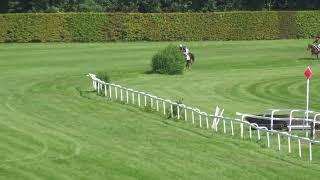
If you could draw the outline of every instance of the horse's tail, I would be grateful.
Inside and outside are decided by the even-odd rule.
[[[195,57],[193,53],[189,53],[190,59],[193,61],[191,62],[195,62]]]

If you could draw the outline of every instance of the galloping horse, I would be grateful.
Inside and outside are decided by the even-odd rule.
[[[189,52],[188,55],[190,57],[190,61],[189,59],[188,61],[186,57],[186,68],[189,69],[190,69],[190,66],[195,62],[195,58],[193,53]]]
[[[319,55],[320,51],[314,44],[308,44],[308,48],[307,49],[308,51],[311,50],[311,55],[316,55],[317,57],[317,59],[319,59]]]

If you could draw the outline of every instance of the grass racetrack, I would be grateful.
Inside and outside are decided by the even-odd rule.
[[[308,40],[284,40],[277,41],[196,42],[186,43],[196,55],[196,61],[191,70],[186,71],[184,75],[174,76],[151,74],[146,73],[150,68],[150,59],[155,52],[169,44],[168,42],[109,43],[31,44],[0,44],[0,84],[0,179],[28,179],[32,180],[41,179],[214,179],[318,179],[320,174],[320,147],[314,147],[314,161],[310,163],[307,159],[308,151],[304,150],[302,159],[297,158],[296,154],[288,155],[286,149],[278,153],[276,148],[268,149],[255,142],[232,137],[193,127],[188,123],[165,119],[157,114],[145,112],[135,107],[108,101],[92,92],[89,79],[85,75],[90,72],[107,71],[115,83],[166,98],[173,99],[183,98],[184,103],[212,113],[216,105],[223,107],[227,116],[235,117],[235,112],[259,113],[271,108],[304,108],[306,79],[303,74],[306,67],[310,65],[314,73],[311,82],[311,110],[320,111],[319,95],[320,81],[320,72],[319,61],[314,59],[305,51]]]

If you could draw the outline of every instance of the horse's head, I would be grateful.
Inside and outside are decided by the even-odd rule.
[[[312,47],[312,45],[310,44],[308,44],[307,49],[307,51],[311,49]]]
[[[316,50],[316,48],[314,44],[308,44],[307,50],[310,51],[308,50],[313,50],[311,51]]]
[[[311,53],[314,54],[318,54],[319,52],[318,48],[313,44],[309,44],[307,48],[308,51],[311,50]]]

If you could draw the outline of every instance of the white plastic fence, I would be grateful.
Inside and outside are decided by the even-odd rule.
[[[270,135],[276,134],[277,138],[278,150],[281,151],[281,136],[284,136],[288,138],[288,152],[291,153],[292,152],[291,141],[295,139],[298,143],[298,149],[299,157],[302,158],[302,151],[301,142],[303,141],[309,144],[309,160],[312,161],[312,145],[320,144],[320,141],[313,140],[307,137],[302,137],[285,132],[278,131],[274,130],[269,130],[265,127],[259,126],[255,123],[250,123],[247,121],[245,121],[245,114],[237,114],[242,115],[241,119],[224,117],[223,112],[224,110],[217,107],[214,115],[204,112],[197,108],[191,107],[184,104],[179,104],[173,101],[165,99],[143,92],[142,92],[111,83],[107,83],[99,79],[93,74],[88,74],[92,81],[92,85],[95,90],[99,93],[103,93],[107,97],[113,100],[118,100],[125,103],[129,104],[133,104],[139,106],[139,107],[144,106],[144,107],[149,106],[154,109],[159,113],[162,105],[162,114],[165,115],[169,114],[173,115],[174,107],[176,107],[176,118],[180,119],[183,117],[185,121],[190,121],[194,125],[198,119],[200,129],[202,128],[204,123],[206,129],[211,129],[217,132],[218,130],[218,125],[221,120],[223,123],[223,133],[227,134],[226,126],[226,122],[230,122],[231,131],[231,135],[234,136],[235,134],[234,123],[238,123],[240,126],[240,135],[242,139],[244,136],[244,126],[247,126],[249,130],[249,138],[252,139],[253,135],[252,130],[257,130],[258,140],[262,140],[261,133],[265,131],[266,135],[267,147],[270,148],[271,146],[270,139],[271,141]]]
[[[315,139],[315,128],[318,123],[319,126],[320,122],[316,119],[320,116],[319,112],[312,111],[308,111],[308,113],[313,115],[313,119],[306,119],[306,110],[296,109],[270,109],[271,113],[270,117],[268,117],[242,113],[237,113],[238,116],[239,114],[242,118],[251,117],[249,118],[254,118],[262,120],[266,120],[270,121],[270,126],[273,131],[274,121],[289,121],[288,128],[289,134],[292,130],[292,128],[299,129],[303,130],[312,129],[312,138]],[[274,117],[276,112],[277,113],[288,113],[288,117],[276,118]],[[299,112],[304,114],[304,118],[294,116],[294,113],[298,113]],[[303,123],[299,125],[292,125],[293,120],[294,121],[302,121]],[[306,131],[306,137],[308,137],[308,131]],[[313,124],[312,126],[308,124]]]

